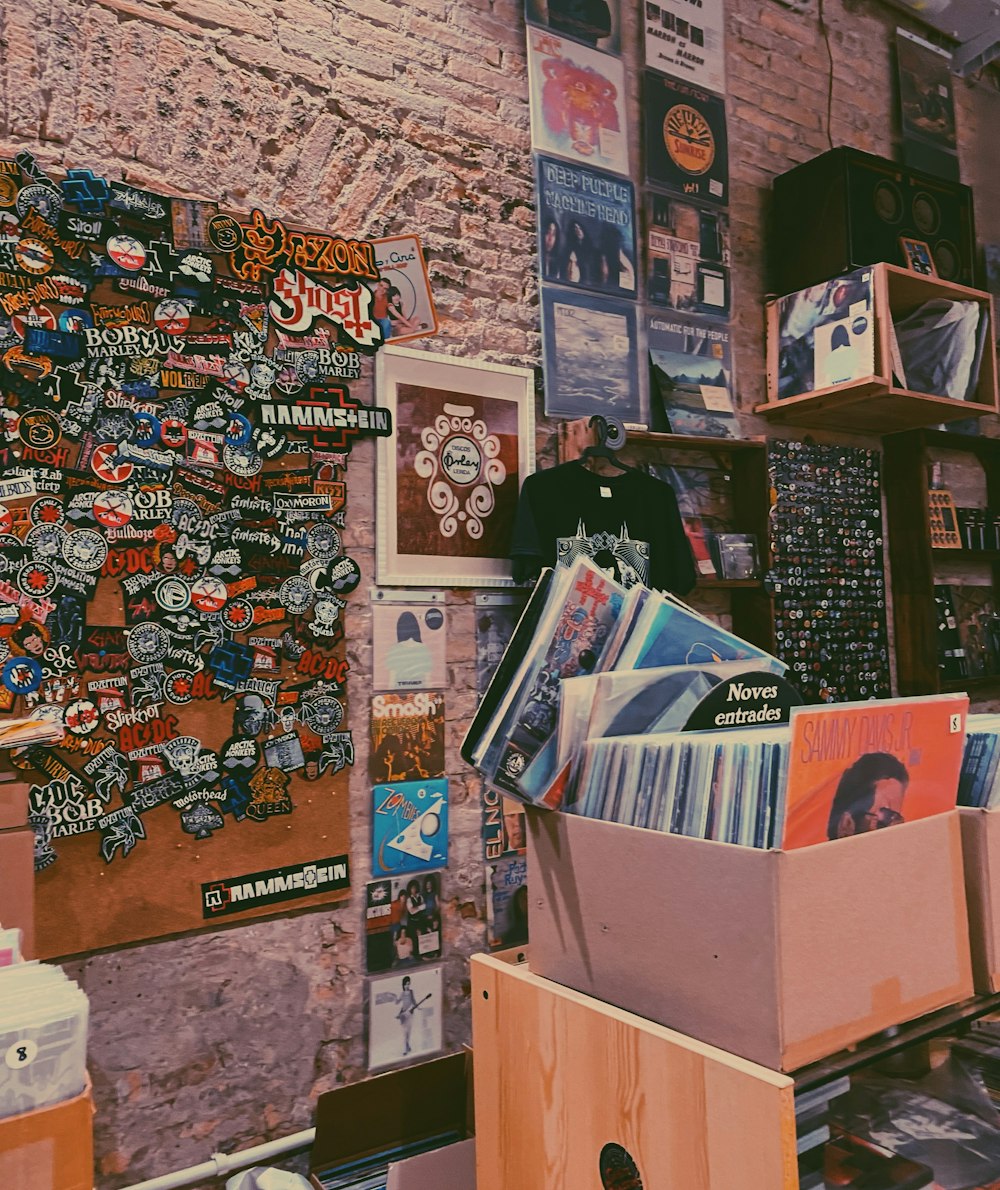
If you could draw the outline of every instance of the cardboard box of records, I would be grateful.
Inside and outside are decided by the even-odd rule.
[[[966,740],[958,788],[974,984],[980,994],[1000,992],[1000,714],[970,714],[967,720]]]
[[[530,934],[533,972],[775,1070],[792,1071],[882,1030],[970,996],[972,983],[958,813],[948,813],[789,851],[751,848],[529,808]]]
[[[0,1186],[29,1190],[91,1190],[94,1184],[93,1159],[93,1121],[94,1109],[89,1079],[83,1092],[68,1100],[0,1120]]]

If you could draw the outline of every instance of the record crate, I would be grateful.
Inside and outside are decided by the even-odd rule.
[[[94,1190],[93,1134],[94,1108],[89,1078],[84,1091],[71,1099],[0,1120],[0,1186],[8,1190]]]
[[[562,986],[494,956],[476,955],[471,959],[476,1131],[477,1190],[567,1190],[602,1186],[664,1187],[679,1190],[798,1190],[793,1079]]]
[[[1000,992],[1000,809],[962,807],[958,810],[961,826],[973,975],[976,991],[985,994]]]
[[[970,997],[973,991],[959,817],[956,810],[881,830],[787,851],[745,847],[528,808],[531,962],[534,973],[774,1070],[793,1071],[885,1029]]]

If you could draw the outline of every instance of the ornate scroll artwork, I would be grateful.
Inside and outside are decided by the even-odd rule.
[[[220,916],[258,914],[337,898],[348,886],[346,779],[355,754],[347,720],[343,616],[360,569],[343,551],[349,451],[358,434],[389,435],[390,414],[352,398],[348,385],[384,338],[371,308],[379,274],[371,242],[296,229],[257,210],[242,218],[219,211],[216,203],[160,195],[77,168],[56,181],[26,152],[0,166],[0,711],[51,720],[65,732],[59,744],[9,753],[30,786],[30,821],[35,831],[40,949],[44,955],[65,954],[202,926]]]
[[[439,586],[511,585],[509,555],[518,494],[525,475],[533,469],[533,376],[530,370],[458,360],[426,352],[388,346],[376,364],[376,392],[398,427],[394,440],[379,442],[378,499],[378,582]]]

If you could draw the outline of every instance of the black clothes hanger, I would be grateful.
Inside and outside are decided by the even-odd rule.
[[[596,442],[583,450],[575,461],[582,466],[589,459],[604,459],[623,473],[639,473],[640,469],[624,463],[617,457],[615,450],[624,445],[626,434],[620,422],[612,422],[600,415],[592,415],[588,424],[589,428],[596,428]]]

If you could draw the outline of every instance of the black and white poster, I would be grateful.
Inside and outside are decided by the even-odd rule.
[[[650,191],[646,195],[647,272],[646,277],[646,298],[652,304],[724,318],[728,317],[730,306],[730,230],[728,213],[718,208],[699,206],[680,198]]]
[[[442,1047],[442,966],[425,968],[416,967],[405,972],[371,977],[368,982],[368,1070],[375,1071],[438,1053]]]
[[[728,151],[725,104],[723,99],[701,88],[661,76],[647,69],[644,73],[644,125],[647,180],[666,189],[691,199],[721,205],[728,204]]]
[[[638,376],[636,310],[632,304],[607,298],[591,297],[568,290],[541,285],[545,387],[545,412],[547,416],[575,417],[601,414],[634,424],[643,422]]]
[[[539,272],[541,279],[624,297],[636,297],[636,258],[634,188],[630,182],[613,175],[539,155],[536,159],[537,199],[539,242]]]
[[[644,5],[644,30],[645,60],[647,66],[721,94],[725,91],[724,35],[724,0],[647,0]]]

